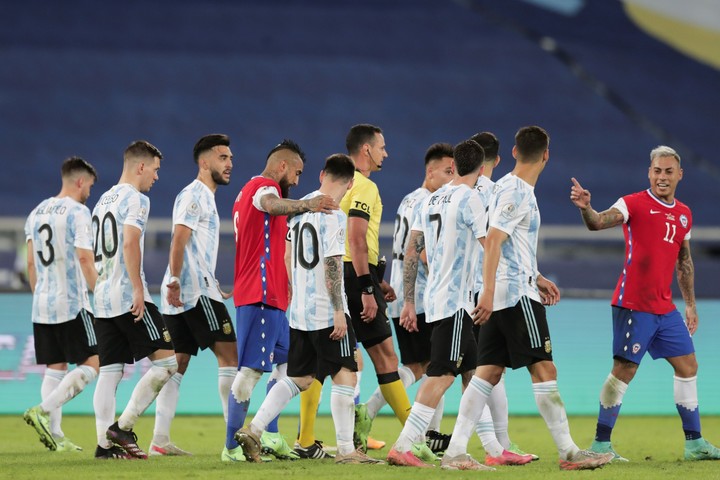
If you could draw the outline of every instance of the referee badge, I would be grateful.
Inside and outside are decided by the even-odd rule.
[[[463,354],[459,354],[461,355],[459,356],[456,364],[456,369],[459,369],[462,363],[463,359]]]
[[[551,354],[552,350],[551,342],[548,338],[545,342],[544,347],[545,352],[549,354],[550,352]]]
[[[170,343],[171,341],[171,337],[169,331],[166,329],[164,329],[163,332],[163,339],[166,343]]]
[[[223,334],[228,335],[231,333],[231,326],[229,322],[227,321],[225,321],[222,326],[222,328]]]

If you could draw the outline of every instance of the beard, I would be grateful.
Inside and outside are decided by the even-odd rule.
[[[279,183],[281,190],[282,199],[283,198],[289,198],[289,195],[290,185],[285,179],[281,179]]]
[[[228,185],[229,183],[229,179],[226,180],[223,176],[221,172],[216,171],[212,171],[211,173],[211,177],[214,182],[218,185]]]

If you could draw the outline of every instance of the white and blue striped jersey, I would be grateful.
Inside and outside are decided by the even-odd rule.
[[[144,290],[145,303],[153,303],[147,287],[142,264],[144,253],[144,239],[150,204],[149,198],[130,184],[124,183],[114,186],[100,197],[92,213],[92,219],[95,242],[95,259],[98,277],[94,293],[95,315],[99,318],[110,318],[128,313],[132,305],[132,287],[125,262],[123,249],[124,227],[126,225],[137,228],[141,231],[140,244],[141,257],[140,272]]]
[[[483,175],[480,175],[475,185],[475,187],[478,192],[483,203],[486,207],[486,218],[489,222],[489,206],[491,202],[491,198],[495,183],[489,178]],[[478,261],[475,274],[474,290],[475,294],[481,292],[483,283],[482,274],[482,266],[484,255],[484,250],[481,245],[479,252]]]
[[[388,313],[391,318],[399,318],[404,304],[403,265],[404,255],[409,242],[411,229],[415,218],[420,212],[423,202],[430,193],[426,188],[420,187],[404,197],[399,206],[395,219],[392,252],[392,263],[390,283],[398,299],[388,304]],[[417,314],[424,313],[424,293],[427,282],[427,267],[421,260],[418,264],[417,278],[415,284],[415,306]]]
[[[161,312],[165,314],[176,315],[195,307],[200,296],[205,296],[220,302],[224,302],[215,279],[215,270],[218,250],[220,221],[213,192],[202,182],[196,179],[182,190],[176,197],[173,209],[173,234],[176,225],[183,225],[193,230],[184,250],[182,269],[178,276],[180,280],[182,307],[174,307],[167,302],[167,285],[171,277],[169,265],[166,270],[161,287]]]
[[[473,294],[474,277],[480,245],[478,240],[486,235],[486,210],[476,189],[463,184],[457,185],[450,183],[442,187],[427,198],[412,228],[423,232],[427,254],[429,271],[425,299],[425,310],[426,322],[435,322],[449,317],[464,308],[469,314],[474,307]]]
[[[489,226],[500,230],[509,235],[508,239],[502,244],[496,279],[493,309],[496,311],[515,306],[523,295],[541,303],[536,281],[538,275],[537,262],[537,243],[541,219],[533,187],[509,172],[496,183],[491,202]]]
[[[290,327],[298,330],[315,331],[333,326],[333,308],[326,283],[324,258],[344,255],[347,218],[343,210],[335,210],[329,214],[309,212],[293,216],[289,221],[288,237],[291,250],[291,278],[293,295],[287,314]],[[343,273],[341,269],[338,273],[342,286],[343,311],[349,315],[343,280]],[[303,200],[320,195],[319,190],[304,196]]]
[[[56,198],[52,197],[41,202],[31,213],[25,223],[26,242],[32,239],[37,279],[33,296],[32,313],[32,322],[42,324],[55,324],[62,323],[75,319],[82,309],[92,312],[87,285],[76,254],[76,247],[92,251],[92,232],[90,212],[86,206],[69,197]]]

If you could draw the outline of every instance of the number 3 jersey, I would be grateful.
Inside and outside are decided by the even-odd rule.
[[[75,251],[76,247],[92,251],[92,238],[90,212],[86,206],[68,197],[57,198],[53,197],[42,201],[30,214],[25,224],[26,242],[32,239],[33,253],[37,278],[33,297],[32,322],[43,324],[56,324],[74,320],[82,309],[92,312],[88,294],[88,288]]]
[[[613,296],[612,305],[638,311],[660,315],[676,310],[672,300],[671,287],[679,251],[684,240],[689,240],[691,236],[692,216],[690,208],[676,199],[671,205],[665,203],[653,195],[649,189],[622,197],[611,207],[619,210],[624,217],[625,261]]]
[[[129,312],[132,305],[132,289],[123,250],[124,226],[128,225],[140,230],[140,274],[143,285],[145,302],[153,303],[149,293],[142,266],[144,251],[144,237],[150,204],[149,198],[127,183],[114,186],[101,196],[93,211],[92,221],[95,244],[94,249],[96,267],[98,271],[98,277],[94,294],[95,316],[99,318],[109,318],[119,316]]]
[[[287,237],[291,254],[290,258],[292,275],[291,279],[293,295],[288,312],[289,327],[299,330],[312,331],[324,329],[333,326],[333,305],[326,285],[325,258],[345,255],[345,235],[347,218],[342,210],[335,210],[328,214],[308,212],[291,217],[288,223],[289,228]],[[349,315],[343,282],[342,261],[336,274],[339,283],[344,312]],[[309,199],[321,194],[318,190],[305,196],[302,200]]]

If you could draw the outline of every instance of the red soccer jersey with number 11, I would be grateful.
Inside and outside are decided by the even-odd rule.
[[[679,250],[683,241],[690,238],[692,215],[690,209],[684,204],[677,200],[670,204],[666,204],[653,195],[649,190],[623,196],[614,206],[625,215],[624,233],[626,245],[624,267],[617,284],[614,294],[612,304],[619,307],[660,315],[668,313],[675,309],[672,299],[671,285],[674,277]]]

